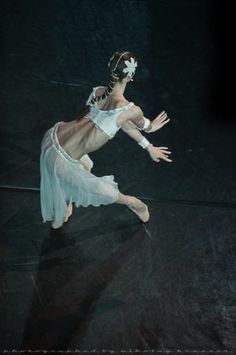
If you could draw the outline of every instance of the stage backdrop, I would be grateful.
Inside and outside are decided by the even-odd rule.
[[[144,134],[154,145],[167,146],[172,152],[173,164],[162,161],[158,164],[152,161],[147,153],[121,131],[106,145],[90,155],[95,162],[93,173],[99,175],[114,174],[122,192],[152,198],[235,202],[235,172],[232,154],[235,150],[234,135],[235,124],[233,120],[235,112],[231,92],[225,83],[234,75],[233,66],[230,22],[226,21],[226,17],[233,18],[229,7],[225,13],[217,1],[199,0],[129,0],[86,0],[58,0],[42,1],[13,0],[2,2],[3,15],[3,55],[1,89],[4,103],[1,118],[1,147],[2,169],[0,180],[1,186],[13,186],[29,188],[39,188],[39,166],[40,144],[44,132],[56,122],[72,120],[83,106],[94,86],[107,85],[108,75],[107,61],[116,50],[132,50],[138,58],[138,67],[133,83],[129,83],[125,96],[143,109],[145,116],[153,119],[161,110],[166,110],[171,119],[167,126],[153,134]],[[224,37],[222,25],[226,32]]]

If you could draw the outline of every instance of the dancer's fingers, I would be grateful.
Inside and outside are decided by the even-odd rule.
[[[166,154],[172,154],[170,151],[164,150],[163,153]]]
[[[163,113],[160,117],[160,119],[163,119],[167,117],[167,113]]]
[[[172,162],[172,160],[164,156],[163,155],[162,159],[169,162]]]
[[[162,126],[170,121],[169,117],[166,121],[161,122],[161,124]]]
[[[163,114],[162,116],[159,116],[155,119],[158,120],[160,122],[161,122],[167,118],[167,114]]]

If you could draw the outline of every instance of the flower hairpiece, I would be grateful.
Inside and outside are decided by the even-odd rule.
[[[135,72],[137,65],[137,61],[136,63],[133,57],[132,58],[131,56],[130,61],[129,60],[125,60],[124,63],[125,63],[127,67],[123,69],[123,72],[128,74],[126,75],[128,76],[132,76]]]

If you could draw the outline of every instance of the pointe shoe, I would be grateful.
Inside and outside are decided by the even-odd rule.
[[[150,216],[148,208],[148,206],[144,203],[136,198],[131,196],[130,198],[129,196],[129,204],[126,206],[130,209],[143,221],[141,222],[146,222],[149,220]]]
[[[51,223],[52,224],[50,224],[52,229],[56,230],[62,227],[60,226],[56,226],[53,220]]]
[[[63,223],[66,222],[67,222],[72,213],[73,209],[73,207],[72,203],[70,203],[67,209],[66,216],[64,218]],[[53,220],[51,223],[51,228],[56,229],[60,228],[61,227],[62,227],[63,224],[61,226],[57,226],[55,224]]]
[[[73,207],[72,203],[70,203],[67,209],[67,211],[66,215],[64,219],[64,222],[67,222],[70,216],[72,215]]]

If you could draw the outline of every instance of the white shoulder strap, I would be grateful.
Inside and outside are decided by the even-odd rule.
[[[93,87],[93,91],[92,92],[93,98],[95,98],[96,89],[99,87]]]
[[[93,92],[94,90],[92,90],[92,92],[90,94],[86,102],[86,105],[88,105],[92,98],[93,98]],[[93,88],[94,89],[94,88]]]
[[[87,105],[89,103],[91,99],[95,98],[96,90],[98,88],[105,88],[105,86],[96,86],[98,87],[93,87],[93,89],[86,103]]]

